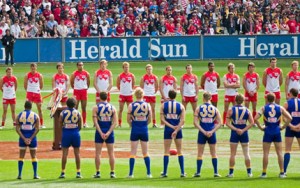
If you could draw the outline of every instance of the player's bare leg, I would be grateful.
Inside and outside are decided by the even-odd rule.
[[[266,173],[268,164],[268,158],[270,149],[271,143],[265,142],[263,142],[263,169],[261,177],[264,178],[266,177]]]
[[[227,176],[227,177],[231,177],[229,178],[233,177],[234,172],[235,160],[236,153],[237,151],[238,143],[232,143],[231,141],[230,146],[230,152],[229,167],[229,172]]]
[[[287,169],[290,161],[290,157],[291,149],[294,138],[295,137],[285,137],[285,147],[284,162],[284,171],[285,175],[287,173]],[[299,144],[299,140],[298,138],[298,142]]]
[[[180,177],[186,177],[186,174],[184,170],[184,157],[182,153],[182,139],[175,139],[175,141],[174,139],[178,155],[178,160],[180,167],[181,173]]]
[[[124,108],[124,104],[126,103],[123,102],[119,102],[119,106],[118,117],[119,117],[118,122],[118,127],[121,127],[122,125],[122,113]]]
[[[74,154],[75,158],[76,166],[77,173],[76,178],[82,178],[81,173],[81,168],[80,164],[81,166],[80,151],[80,147],[74,147],[73,150],[74,150]]]
[[[16,126],[15,123],[16,117],[15,108],[16,110],[16,105],[14,104],[10,104],[11,110],[12,119],[13,121],[13,125]]]
[[[18,168],[18,175],[17,179],[22,179],[22,171],[23,167],[24,159],[26,152],[26,148],[28,147],[22,147],[21,149],[20,147],[19,153]]]
[[[198,152],[197,153],[197,163],[196,174],[195,172],[194,177],[200,177],[201,175],[201,169],[203,161],[203,158],[202,157],[204,152],[205,144],[198,144],[197,147]]]
[[[100,166],[101,162],[100,160],[102,152],[103,143],[95,143],[95,150],[96,148],[95,155],[95,160],[96,174],[95,173],[94,178],[100,178]]]
[[[219,175],[218,170],[218,157],[216,151],[216,144],[209,144],[210,152],[212,158],[212,162],[214,170],[214,177],[219,178],[217,177],[221,177],[221,175]]]
[[[162,178],[167,177],[167,172],[169,161],[170,150],[172,141],[172,139],[164,139],[164,150],[163,165],[163,173],[162,171],[161,176]]]
[[[46,126],[44,124],[43,119],[42,104],[43,103],[36,103],[37,108],[39,117],[40,117],[40,128],[46,128]]]
[[[142,152],[144,159],[145,164],[147,171],[147,178],[152,178],[150,167],[150,158],[148,152],[148,142],[144,141],[141,141],[141,146]]]
[[[152,119],[153,127],[156,128],[157,127],[156,122],[156,112],[155,108],[156,104],[154,103],[150,103],[152,115]]]
[[[66,148],[62,147],[62,157],[61,162],[62,160],[61,167],[62,171],[61,172],[61,176],[60,174],[59,178],[65,178],[65,171],[67,160],[69,149],[70,148]]]
[[[252,174],[251,163],[251,159],[249,149],[249,143],[241,143],[242,148],[244,157],[245,159],[245,164],[247,171],[247,173],[248,177],[252,177],[253,176]]]
[[[137,151],[138,143],[140,142],[136,141],[131,141],[131,148],[129,162],[129,173],[128,178],[133,178],[133,172],[135,163],[135,159]]]
[[[193,113],[194,113],[197,107],[197,102],[191,102],[192,110],[193,108]]]
[[[279,177],[281,178],[285,178],[284,169],[283,161],[282,148],[282,142],[274,142],[276,153],[278,158],[278,162],[280,170],[280,172]]]
[[[87,100],[81,100],[81,107],[82,113],[83,123],[83,127],[85,128],[89,127],[88,126],[86,122],[86,114]]]
[[[114,170],[115,172],[115,161],[114,148],[114,144],[106,144],[107,148],[107,150],[109,158],[110,170],[111,168],[110,177],[112,178],[116,178],[115,174]]]
[[[3,104],[3,108],[2,121],[1,128],[5,126],[5,123],[7,114],[8,104]]]
[[[224,106],[223,119],[223,126],[225,126],[226,122],[227,111],[228,111],[230,103],[228,102],[224,102]]]
[[[40,178],[37,174],[37,167],[38,163],[37,165],[36,150],[38,148],[30,148],[30,154],[32,159],[32,163],[34,174],[34,179],[40,179]]]

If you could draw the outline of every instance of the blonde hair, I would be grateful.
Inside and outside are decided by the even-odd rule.
[[[100,63],[100,65],[106,62],[107,64],[107,61],[106,60],[102,60],[98,63]]]
[[[125,68],[123,67],[128,66],[129,68],[130,64],[127,62],[123,62],[122,67]]]
[[[139,99],[143,98],[144,94],[144,92],[142,88],[138,87],[138,89],[137,87],[134,93],[134,94],[137,99]]]
[[[203,93],[203,99],[207,101],[211,100],[211,96],[212,97],[210,92],[206,91]]]
[[[230,62],[227,67],[228,71],[232,65],[233,68],[235,68],[235,65],[234,64]]]
[[[295,60],[294,61],[293,60],[291,64],[293,67],[293,64],[298,64],[299,66],[299,62]]]
[[[147,64],[145,68],[146,68],[146,71],[148,67],[151,67],[152,69],[152,65],[151,64]]]
[[[167,70],[169,68],[173,69],[172,68],[169,64],[168,66],[166,66],[165,70]]]

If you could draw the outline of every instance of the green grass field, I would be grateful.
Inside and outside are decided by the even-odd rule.
[[[285,179],[278,179],[279,170],[274,149],[271,151],[268,170],[268,179],[259,179],[262,168],[262,150],[261,146],[262,132],[256,128],[250,129],[250,153],[252,160],[253,178],[247,178],[241,150],[239,147],[235,170],[235,178],[229,179],[224,177],[228,173],[229,147],[229,141],[230,130],[227,128],[222,128],[218,130],[217,135],[218,140],[219,172],[223,177],[216,179],[212,177],[213,173],[210,155],[206,146],[203,165],[200,179],[191,178],[196,169],[196,154],[197,148],[196,143],[197,135],[197,131],[192,124],[193,118],[191,106],[187,106],[186,123],[183,131],[184,137],[183,143],[185,158],[185,168],[188,175],[186,179],[179,178],[180,172],[177,157],[170,157],[168,178],[164,179],[159,178],[163,163],[162,159],[163,151],[162,145],[163,141],[163,129],[156,129],[150,128],[150,148],[152,179],[146,179],[146,174],[143,158],[137,158],[135,168],[135,179],[126,179],[129,167],[127,159],[116,158],[116,173],[118,178],[111,180],[109,177],[109,167],[107,157],[102,160],[101,172],[102,176],[101,179],[93,179],[92,176],[95,172],[94,159],[83,156],[82,163],[82,171],[83,179],[75,179],[75,168],[74,159],[69,159],[67,164],[66,179],[61,181],[58,178],[60,171],[60,159],[43,159],[39,160],[39,172],[40,180],[32,180],[33,173],[30,160],[25,161],[23,172],[23,180],[19,181],[15,179],[17,175],[17,161],[13,160],[1,160],[4,151],[0,151],[0,187],[23,187],[27,186],[48,187],[60,187],[64,186],[83,187],[94,187],[98,186],[109,187],[208,187],[276,187],[299,187],[298,182],[300,178],[300,166],[299,149],[294,140],[293,151],[288,171],[288,177]],[[200,77],[207,69],[207,61],[195,61],[181,62],[171,61],[173,62],[134,62],[130,64],[130,71],[135,74],[138,84],[141,77],[145,72],[145,64],[150,63],[154,66],[153,73],[160,77],[165,73],[165,66],[170,65],[173,67],[173,73],[179,81],[180,77],[185,71],[185,64],[193,64],[193,72]],[[23,111],[23,106],[25,99],[25,94],[23,86],[23,81],[25,73],[29,71],[29,64],[18,64],[14,69],[14,74],[18,79],[17,104],[17,112]],[[44,121],[47,128],[40,131],[38,135],[38,141],[52,141],[53,137],[52,120],[49,116],[50,112],[46,108],[49,98],[43,102]],[[216,70],[222,77],[227,71],[227,64],[232,61],[236,66],[236,71],[241,77],[247,69],[248,60],[214,61],[216,65]],[[11,113],[8,112],[5,129],[0,130],[0,144],[4,145],[9,141],[18,141],[18,135],[12,127]],[[115,130],[116,140],[116,145],[121,144],[126,150],[130,150],[129,139],[130,130],[127,125],[123,123],[123,128]],[[44,76],[45,85],[44,90],[51,90],[51,81],[52,75],[56,72],[55,64],[39,64],[38,69]],[[87,121],[90,127],[81,131],[82,140],[93,140],[94,136],[94,130],[92,124],[91,110],[87,111]],[[122,71],[122,66],[121,62],[111,62],[108,67],[112,72],[114,76],[114,87],[117,75]],[[256,66],[256,70],[261,76],[263,71],[269,64],[269,60],[254,60]],[[291,59],[278,59],[278,65],[286,75],[290,68]],[[95,71],[99,68],[98,63],[86,63],[84,68],[90,72],[92,79]],[[76,68],[76,63],[65,63],[65,72],[70,75]],[[264,88],[261,86],[259,92],[259,97],[258,108],[264,104],[263,92]],[[219,94],[219,102],[218,107],[221,113],[223,110],[223,98],[224,92],[221,90]],[[91,109],[95,103],[95,98],[94,94],[89,94],[88,109]],[[118,108],[118,95],[112,94],[112,104]],[[157,100],[156,111],[157,118],[159,114],[159,100]],[[5,73],[5,67],[0,68],[3,76]],[[284,104],[284,93],[282,92],[283,98],[280,103]],[[122,119],[125,123],[125,112]],[[49,93],[43,92],[42,96]],[[36,112],[36,106],[32,109]],[[281,90],[284,91],[284,84]],[[180,101],[181,97],[176,97]],[[200,95],[198,99],[203,99]],[[142,156],[139,151],[138,156]],[[0,111],[2,114],[2,105]],[[29,159],[29,153],[26,158]],[[243,93],[242,89],[238,90]]]

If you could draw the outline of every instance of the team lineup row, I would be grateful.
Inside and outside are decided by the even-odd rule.
[[[152,65],[146,65],[147,74],[142,78],[141,85],[143,89],[136,89],[135,94],[137,101],[133,102],[132,92],[134,85],[134,76],[129,71],[129,64],[125,62],[123,66],[124,72],[117,77],[117,86],[120,91],[119,105],[119,114],[110,104],[105,102],[109,99],[108,89],[97,90],[98,104],[93,110],[93,122],[97,129],[99,148],[105,140],[106,143],[112,142],[113,128],[117,125],[121,126],[121,119],[116,120],[122,113],[124,104],[127,103],[128,107],[127,121],[131,126],[131,153],[129,178],[133,178],[133,169],[138,141],[140,140],[147,170],[147,176],[151,178],[150,165],[150,159],[147,152],[148,132],[148,125],[155,114],[152,106],[155,101],[155,94],[159,85],[163,85],[162,97],[164,101],[161,107],[161,121],[165,126],[164,139],[165,145],[164,170],[161,176],[167,177],[168,158],[170,146],[173,138],[177,148],[182,177],[185,177],[184,168],[184,158],[181,151],[181,144],[182,138],[181,129],[184,122],[186,104],[191,102],[195,116],[194,125],[199,129],[198,142],[198,149],[197,170],[194,176],[199,178],[202,162],[202,158],[205,142],[209,143],[211,147],[211,154],[216,177],[218,177],[216,152],[214,148],[216,143],[215,132],[222,124],[220,113],[215,106],[217,101],[217,89],[220,85],[219,75],[213,71],[214,63],[209,63],[209,71],[205,73],[201,79],[201,87],[204,76],[203,87],[205,91],[203,95],[204,104],[196,108],[198,92],[197,76],[193,75],[191,65],[186,66],[187,73],[181,78],[180,91],[183,97],[182,104],[175,101],[176,94],[175,90],[176,78],[171,75],[171,67],[166,68],[167,74],[162,77],[162,84],[158,84],[157,78],[152,73]],[[265,70],[263,77],[263,83],[266,87],[266,105],[256,115],[256,107],[251,114],[247,107],[243,107],[244,97],[236,92],[240,85],[239,75],[234,74],[234,64],[228,64],[228,74],[224,75],[225,97],[225,105],[228,109],[223,112],[223,123],[232,129],[230,144],[231,152],[229,177],[233,177],[234,158],[238,142],[242,144],[248,176],[252,176],[250,161],[247,130],[254,124],[253,118],[260,129],[264,130],[263,147],[264,154],[263,161],[263,172],[261,177],[266,177],[267,161],[271,143],[274,142],[278,157],[280,172],[279,177],[284,178],[290,155],[287,147],[283,161],[280,129],[286,128],[286,143],[292,144],[293,136],[299,138],[298,134],[299,129],[298,110],[299,103],[298,96],[299,87],[298,62],[292,62],[293,70],[288,75],[286,90],[291,91],[286,94],[290,98],[283,108],[277,104],[280,100],[280,86],[282,82],[282,71],[276,67],[276,58],[271,58],[270,67]],[[63,151],[62,164],[66,162],[68,148],[72,145],[79,153],[78,138],[82,118],[84,126],[86,113],[82,108],[82,115],[76,110],[80,101],[82,106],[86,105],[87,91],[89,84],[89,76],[83,69],[83,62],[77,63],[78,70],[73,73],[70,78],[70,84],[74,91],[73,95],[77,99],[65,97],[61,100],[64,104],[67,100],[68,109],[63,111],[61,115],[61,124],[64,130],[62,145]],[[258,74],[254,72],[255,64],[249,63],[248,70],[243,79],[243,85],[245,89],[245,104],[249,103],[256,104],[257,100],[257,92],[259,84]],[[101,80],[100,87],[106,83],[110,88],[112,81],[104,72],[111,72],[106,69],[96,71],[103,74],[94,78]],[[36,88],[31,86],[31,90],[27,91],[27,101],[35,100],[37,95],[33,92]],[[24,84],[28,88],[34,81],[38,82],[42,79],[32,78],[29,73]],[[18,119],[22,117],[31,117],[24,115],[19,115],[16,123],[20,134],[23,127]],[[265,126],[261,126],[257,121],[263,114]],[[112,175],[114,178],[114,161],[110,155]],[[281,115],[285,117],[285,126],[280,126]],[[74,154],[79,166],[77,174],[80,178],[80,161]],[[58,63],[57,68],[63,70],[63,65]],[[60,87],[56,84],[58,79],[54,79],[53,86]],[[97,149],[97,135],[96,137],[96,151],[101,152],[101,149]],[[64,177],[64,165],[62,165],[62,178]],[[233,107],[229,109],[229,103],[234,103]],[[36,70],[36,65],[32,63],[31,67]],[[100,176],[99,169],[94,177]],[[99,65],[107,65],[105,60]],[[73,100],[74,107],[68,105]],[[36,132],[36,127],[30,131]],[[70,134],[73,130],[77,134]],[[36,114],[39,124],[40,119]],[[61,90],[66,91],[64,86]]]

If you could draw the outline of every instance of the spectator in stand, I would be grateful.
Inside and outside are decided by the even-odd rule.
[[[143,29],[142,30],[142,25],[141,25],[139,20],[135,20],[135,22],[133,26],[134,37],[135,36],[141,36]]]
[[[0,25],[0,38],[1,40],[4,35],[5,37],[5,32],[8,28],[9,29],[7,22],[6,24],[4,20],[1,20]]]
[[[242,13],[238,16],[240,17],[237,19],[236,29],[238,34],[243,34],[247,33],[245,26],[246,24],[246,19],[245,19],[243,14]]]
[[[95,16],[92,21],[92,24],[90,26],[90,30],[91,36],[99,36],[99,26],[97,22],[97,18]]]
[[[60,37],[59,33],[57,29],[57,27],[55,24],[53,27],[53,30],[50,30],[49,33],[49,37],[56,38]]]
[[[66,37],[68,33],[68,29],[66,25],[64,24],[64,20],[61,20],[60,24],[57,26],[57,30],[59,34],[62,38]]]
[[[292,12],[289,16],[289,20],[286,22],[289,27],[289,34],[295,34],[297,29],[296,26],[297,28],[297,23],[295,19],[295,14],[293,13]]]
[[[43,16],[45,17],[47,21],[50,20],[50,15],[52,14],[51,7],[48,5],[46,5],[46,7],[43,12]]]
[[[128,22],[127,21],[125,28],[125,36],[133,36],[134,34],[131,24]]]
[[[254,29],[255,34],[260,35],[258,34],[262,34],[262,26],[260,22],[258,21],[260,20],[255,20],[255,31]]]
[[[198,33],[197,28],[194,24],[193,20],[191,18],[188,23],[187,32],[188,35],[194,35]]]
[[[271,22],[271,28],[270,33],[273,34],[279,34],[279,28],[277,24],[277,22],[276,24],[274,18]]]
[[[85,20],[83,20],[83,25],[81,27],[80,32],[80,36],[83,37],[89,37],[90,35],[89,26],[87,21]]]
[[[289,32],[289,25],[288,27],[287,23],[285,23],[281,18],[280,23],[279,30],[280,28],[280,34],[288,34]]]
[[[21,38],[27,38],[27,36],[28,38],[27,33],[23,25],[19,28],[21,28],[20,37]]]
[[[161,36],[165,36],[167,32],[167,30],[165,25],[165,21],[163,18],[160,22],[159,26],[158,27],[159,35]]]
[[[248,18],[248,22],[247,20],[244,26],[244,34],[249,35],[253,35],[255,31],[255,25],[252,18],[250,18],[252,17]]]
[[[231,35],[235,33],[236,23],[236,18],[233,13],[234,12],[229,12],[228,19],[226,21],[226,26],[228,34]]]
[[[57,21],[54,20],[54,16],[55,15],[51,14],[49,16],[49,21],[47,21],[47,28],[49,32],[53,31],[53,27],[56,26],[57,28],[58,24]]]
[[[170,36],[171,36],[175,35],[175,27],[174,20],[171,16],[171,18],[169,18],[168,22],[166,22],[165,26],[166,24],[166,30],[167,30],[166,34]]]
[[[125,30],[124,21],[119,19],[117,20],[118,24],[117,22],[116,33],[116,35],[120,37],[124,37],[125,35]]]
[[[25,29],[27,33],[28,38],[32,38],[36,37],[37,31],[38,33],[38,28],[37,28],[35,23],[34,21],[30,21],[26,27],[25,28]]]
[[[15,38],[19,38],[20,36],[21,30],[19,24],[19,20],[18,19],[16,20],[15,21],[13,25],[12,24],[10,29],[11,31],[11,36],[12,34]]]

